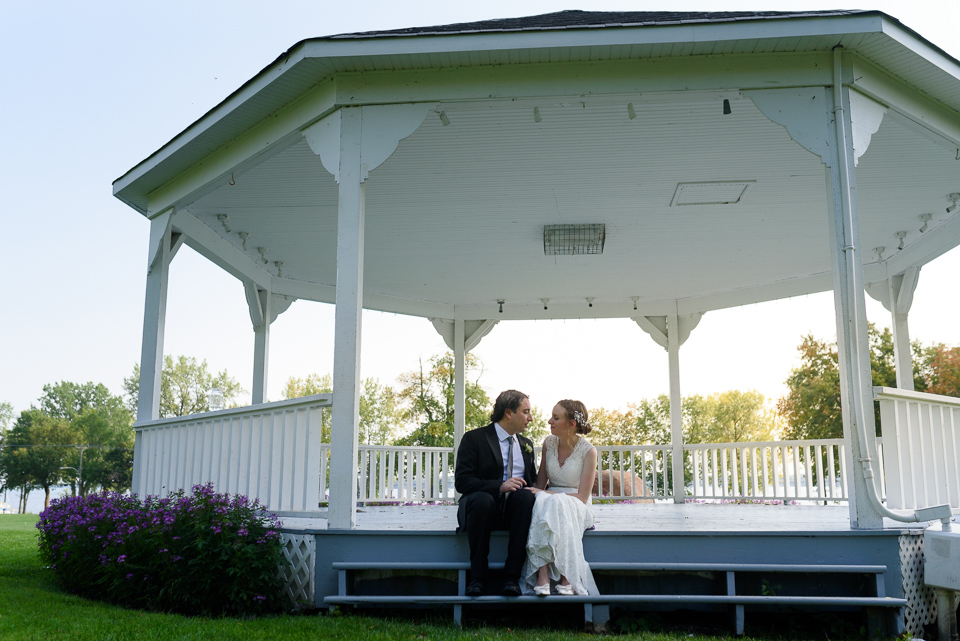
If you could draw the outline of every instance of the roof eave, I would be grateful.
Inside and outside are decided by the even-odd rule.
[[[141,213],[147,214],[148,193],[158,185],[146,185],[141,182],[151,171],[181,151],[185,145],[202,133],[216,127],[225,117],[279,80],[296,66],[307,60],[405,55],[414,56],[548,48],[558,46],[577,48],[581,47],[702,42],[813,36],[882,33],[960,78],[960,63],[924,38],[884,13],[878,11],[849,15],[794,17],[775,19],[644,26],[497,32],[376,38],[372,39],[310,39],[299,42],[225,99],[144,160],[113,182],[113,192],[116,197]]]

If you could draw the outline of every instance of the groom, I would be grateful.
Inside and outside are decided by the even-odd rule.
[[[491,418],[492,423],[484,427],[466,432],[462,438],[456,458],[455,487],[461,495],[458,512],[459,532],[467,532],[470,549],[471,579],[465,592],[466,596],[479,596],[483,594],[488,566],[489,541],[492,530],[509,530],[508,552],[504,566],[505,582],[501,593],[506,596],[520,596],[519,582],[535,495],[525,487],[534,485],[537,474],[531,440],[520,435],[532,419],[529,398],[517,390],[507,390],[498,395]]]

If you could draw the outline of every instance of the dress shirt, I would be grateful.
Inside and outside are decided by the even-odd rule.
[[[508,434],[498,423],[495,423],[495,429],[497,433],[503,462],[504,472],[503,480],[514,477],[524,478],[525,466],[523,456],[520,446],[519,440],[513,435]],[[508,440],[513,439],[513,471],[506,470],[508,459]]]

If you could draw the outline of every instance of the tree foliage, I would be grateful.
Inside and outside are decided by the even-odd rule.
[[[426,369],[421,359],[418,369],[401,375],[398,380],[402,387],[398,395],[402,403],[404,420],[417,425],[411,433],[397,440],[398,445],[417,445],[429,447],[449,447],[453,445],[454,423],[454,355],[448,351],[445,355],[430,357]],[[490,400],[486,392],[479,384],[482,366],[478,358],[468,353],[465,359],[466,429],[472,429],[487,424],[489,420]]]
[[[785,436],[791,439],[816,439],[839,438],[843,437],[843,428],[837,346],[835,342],[819,341],[811,335],[806,335],[798,348],[801,360],[800,366],[793,369],[787,380],[788,394],[779,401],[778,410],[785,423]],[[896,387],[895,357],[893,339],[889,327],[880,331],[870,322],[868,329],[872,381],[873,385]],[[948,362],[942,360],[943,368],[939,376],[933,373],[933,364],[938,346],[925,348],[915,341],[911,346],[914,375],[914,388],[918,391],[932,391],[929,386],[942,379],[947,381],[953,374],[960,378],[960,367],[951,369]],[[878,409],[875,402],[875,414],[879,416]],[[879,431],[879,419],[876,423]]]
[[[923,354],[923,366],[922,372],[927,392],[955,397],[960,397],[960,347],[949,348],[943,344],[934,344],[925,350]]]
[[[11,430],[7,433],[0,458],[4,488],[19,488],[27,492],[35,488],[42,488],[45,493],[45,507],[49,505],[51,488],[59,484],[62,474],[61,467],[67,465],[70,449],[61,446],[75,443],[75,433],[67,419],[51,416],[36,408],[32,408],[22,412]]]
[[[401,412],[398,406],[397,396],[392,387],[380,383],[377,379],[367,378],[362,383],[359,406],[359,442],[372,445],[389,445],[401,428]],[[285,398],[290,399],[312,395],[332,392],[332,377],[328,374],[311,374],[303,378],[289,377],[283,391]],[[325,411],[322,420],[322,442],[330,442],[331,416],[329,411]]]
[[[121,491],[130,488],[134,437],[131,413],[120,397],[112,395],[104,385],[90,382],[81,384],[64,381],[44,386],[38,406],[22,412],[11,430],[5,435],[3,452],[0,456],[0,475],[5,488],[18,488],[27,492],[35,488],[44,488],[48,504],[51,487],[69,483],[75,492],[84,495],[96,488]]]
[[[223,396],[224,407],[237,407],[237,396],[245,392],[237,381],[224,370],[215,375],[209,372],[206,360],[199,361],[194,357],[165,355],[161,377],[161,391],[158,417],[163,418],[200,413],[210,411],[208,393],[213,388],[218,388]],[[140,378],[140,365],[135,363],[132,375],[124,379],[123,386],[128,400],[127,404],[130,410],[135,411],[138,403]]]

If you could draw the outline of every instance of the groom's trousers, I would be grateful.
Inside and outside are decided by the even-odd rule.
[[[505,495],[501,494],[496,498],[487,492],[479,491],[461,496],[458,511],[459,531],[467,533],[470,549],[471,579],[482,581],[486,580],[491,531],[496,530],[508,530],[509,536],[504,571],[505,577],[509,579],[519,579],[526,554],[526,545],[535,498],[535,494],[526,489],[521,489]]]

